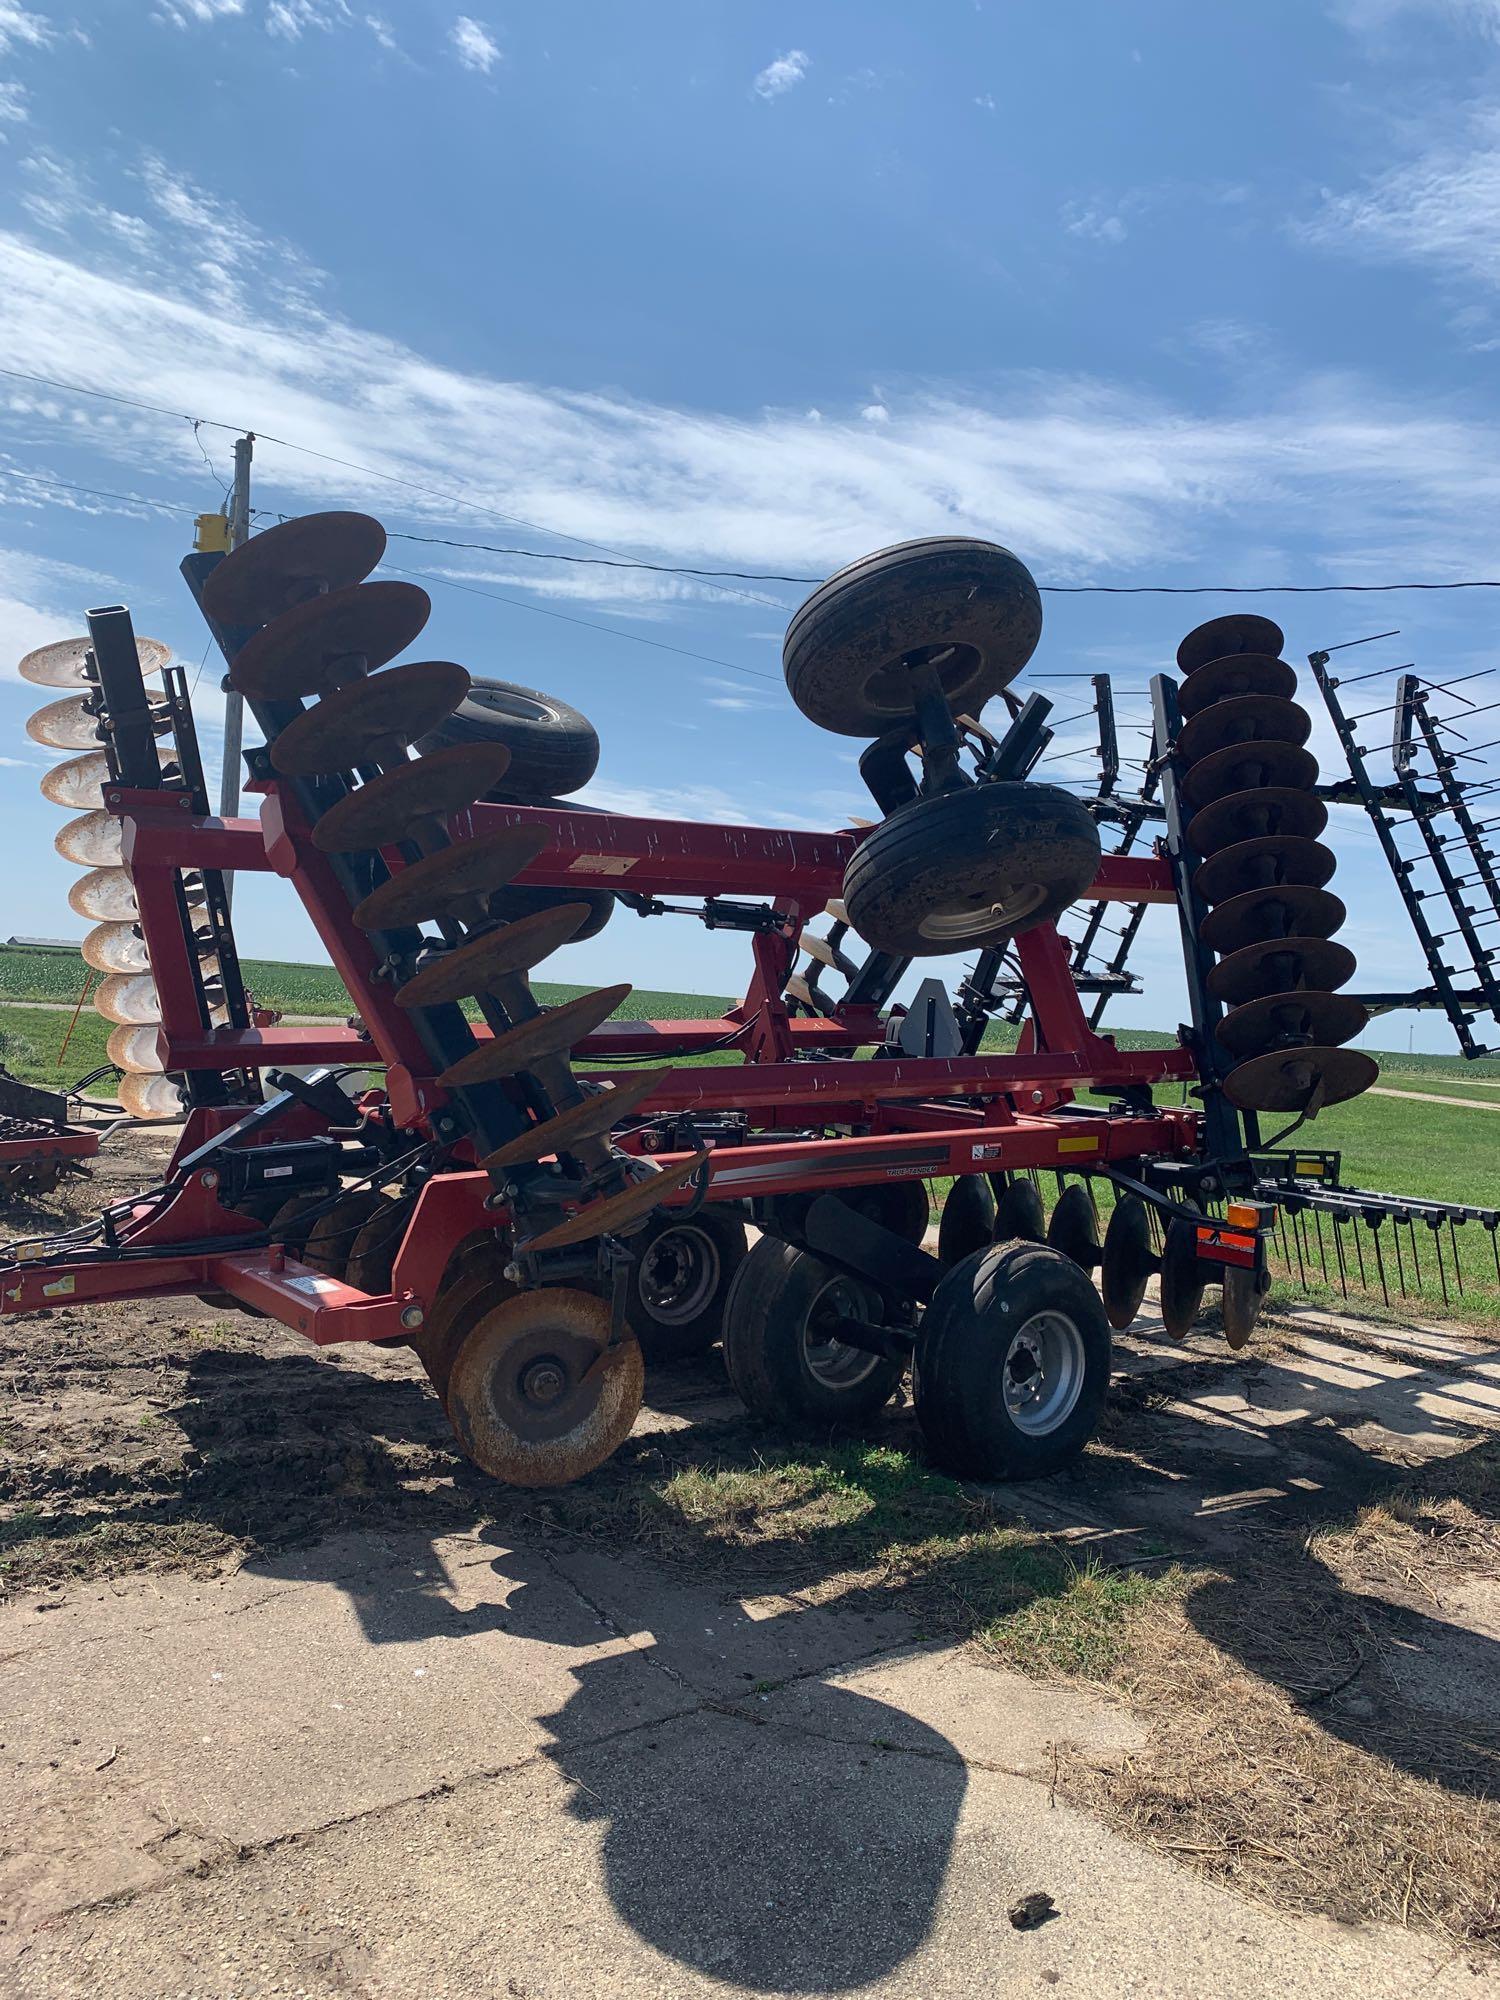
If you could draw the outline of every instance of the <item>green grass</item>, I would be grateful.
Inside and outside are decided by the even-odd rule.
[[[15,1076],[56,1089],[67,1086],[107,1061],[106,1042],[112,1026],[87,1006],[79,1014],[77,1023],[60,1065],[58,1058],[69,1024],[69,1014],[48,1009],[11,1005],[0,1007],[0,1060]],[[102,1087],[90,1094],[109,1095]]]

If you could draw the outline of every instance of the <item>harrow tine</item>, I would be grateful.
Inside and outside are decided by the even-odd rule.
[[[1401,1252],[1399,1229],[1399,1221],[1393,1221],[1393,1244],[1396,1254],[1398,1273],[1398,1282],[1401,1295],[1404,1301],[1408,1296],[1404,1267]]]
[[[1391,1301],[1385,1271],[1379,1235],[1378,1221],[1370,1226],[1384,1304],[1389,1307]]]
[[[1321,1211],[1315,1207],[1312,1212],[1316,1231],[1323,1282],[1326,1286],[1328,1280],[1328,1273],[1326,1253],[1321,1218]]]
[[[1440,1216],[1432,1222],[1434,1248],[1436,1257],[1443,1300],[1445,1308],[1449,1305],[1449,1291],[1442,1248],[1441,1221]]]
[[[1296,1245],[1300,1289],[1305,1292],[1307,1288],[1307,1278],[1303,1250],[1303,1227],[1301,1211],[1293,1214],[1293,1234]]]
[[[1362,1290],[1369,1290],[1364,1260],[1358,1221],[1354,1220],[1354,1239],[1360,1275],[1360,1285]]]
[[[1454,1274],[1460,1298],[1465,1296],[1461,1262],[1456,1235],[1456,1226],[1450,1214],[1448,1225],[1454,1265]]]
[[[1331,1219],[1332,1231],[1338,1266],[1342,1298],[1347,1301],[1348,1295],[1347,1269],[1341,1231],[1341,1219],[1336,1213]]]
[[[1408,1215],[1407,1222],[1412,1261],[1414,1290],[1420,1291],[1422,1276],[1419,1257],[1414,1218]]]

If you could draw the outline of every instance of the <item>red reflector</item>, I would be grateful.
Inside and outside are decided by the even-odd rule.
[[[1209,1226],[1199,1226],[1196,1232],[1198,1257],[1203,1260],[1222,1262],[1245,1268],[1254,1268],[1256,1253],[1256,1237]]]

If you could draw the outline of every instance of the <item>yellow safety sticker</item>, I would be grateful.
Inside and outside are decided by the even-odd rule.
[[[1093,1153],[1099,1151],[1101,1142],[1097,1137],[1089,1136],[1061,1137],[1058,1143],[1058,1154],[1070,1154]]]
[[[76,1283],[74,1274],[67,1274],[42,1286],[42,1296],[47,1297],[65,1296],[74,1293]]]

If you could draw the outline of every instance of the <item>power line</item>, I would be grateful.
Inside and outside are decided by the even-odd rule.
[[[435,574],[398,568],[393,565],[381,564],[383,570],[462,591],[557,620],[580,626],[749,676],[779,683],[782,676],[744,666],[609,625],[567,614]]]
[[[213,428],[236,433],[254,432],[262,441],[414,492],[585,548],[598,550],[614,560],[602,565],[693,577],[705,580],[768,581],[812,585],[828,580],[821,576],[750,572],[654,564],[630,558],[617,549],[507,513],[468,495],[440,489],[283,438],[248,425],[206,418],[93,387],[0,366],[0,376],[179,420],[195,428]],[[1042,594],[1159,596],[1377,594],[1500,589],[1500,578],[1383,583],[1263,584],[1114,585],[1110,584],[1037,585]],[[552,552],[502,549],[455,540],[441,542],[443,546],[543,560],[585,561]],[[744,592],[725,592],[778,610],[786,607]],[[403,536],[407,539],[436,542],[438,538]]]

